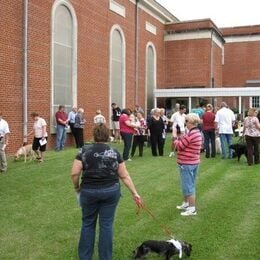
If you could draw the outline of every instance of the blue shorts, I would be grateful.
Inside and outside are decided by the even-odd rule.
[[[192,165],[181,165],[179,164],[180,173],[182,190],[183,196],[188,196],[195,195],[195,190],[196,178],[199,166],[198,164]]]

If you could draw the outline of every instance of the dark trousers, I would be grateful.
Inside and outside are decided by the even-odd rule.
[[[253,163],[258,164],[259,164],[259,151],[260,137],[256,137],[248,136],[246,134],[245,138],[247,149],[247,159],[248,165],[252,165]]]
[[[159,152],[159,157],[160,156],[163,156],[163,153],[164,141],[162,137],[162,134],[151,134],[150,138],[151,146],[152,155],[155,156],[157,156]],[[157,154],[157,150],[158,148],[158,152]]]
[[[74,125],[74,123],[69,123],[72,135],[73,135],[75,142],[77,148],[78,146],[76,136]]]
[[[204,143],[206,151],[206,158],[209,158],[211,153],[211,157],[215,157],[216,156],[216,152],[215,137],[216,139],[215,133],[215,129],[211,129],[213,130],[203,131],[204,137]],[[211,150],[210,147],[210,143],[211,145]]]
[[[140,157],[143,156],[143,149],[144,145],[145,137],[144,135],[134,135],[132,147],[131,153],[131,157],[133,157],[135,154],[136,149],[137,145],[139,149],[139,155]]]
[[[120,132],[122,139],[124,143],[123,154],[123,160],[128,160],[129,158],[130,150],[132,145],[133,135],[133,134],[122,132]]]
[[[81,148],[84,144],[83,129],[84,128],[74,128],[75,134],[76,146],[77,148]]]

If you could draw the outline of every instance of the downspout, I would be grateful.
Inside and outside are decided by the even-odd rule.
[[[210,65],[210,88],[214,88],[214,54],[213,50],[214,52],[213,47],[213,30],[211,30],[211,51],[210,56],[211,54],[210,60],[211,64]],[[214,97],[212,97],[212,104],[214,107]]]
[[[138,60],[139,56],[138,53],[139,35],[138,31],[139,27],[139,17],[138,6],[139,0],[136,0],[135,13],[135,96],[134,101],[135,99],[135,104],[138,104],[138,67],[139,63]]]
[[[27,115],[28,109],[28,0],[23,0],[24,4],[23,23],[23,56],[23,136],[27,136],[28,124],[28,119]],[[27,137],[24,137],[24,142],[27,142]]]

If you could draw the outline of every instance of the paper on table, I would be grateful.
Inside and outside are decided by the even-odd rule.
[[[40,145],[42,146],[46,144],[47,142],[47,141],[44,137],[44,139],[39,140]]]

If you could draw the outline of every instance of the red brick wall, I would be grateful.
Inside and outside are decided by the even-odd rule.
[[[227,87],[231,87],[233,86],[237,87],[241,87],[245,86],[246,80],[251,80],[260,79],[260,41],[256,42],[225,43],[225,61],[223,69],[223,85]]]
[[[13,152],[16,147],[23,144],[21,138],[23,129],[22,103],[22,69],[23,71],[22,62],[22,19],[23,21],[22,13],[22,1],[5,0],[7,1],[1,1],[0,16],[0,26],[1,30],[0,45],[0,95],[1,99],[0,104],[0,110],[3,114],[3,118],[8,122],[11,133],[10,144],[7,148],[7,153]]]
[[[166,42],[166,86],[169,87],[173,86],[180,87],[190,87],[209,86],[210,78],[210,63],[211,43],[210,39],[202,39],[198,40],[188,40],[170,41]]]
[[[222,87],[222,50],[217,44],[213,43],[213,68],[214,86],[217,87]]]

